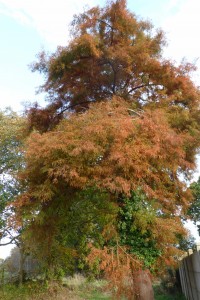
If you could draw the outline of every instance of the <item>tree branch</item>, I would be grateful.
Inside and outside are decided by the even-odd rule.
[[[128,94],[129,94],[138,89],[149,86],[155,86],[158,84],[151,84],[147,83],[149,84],[142,84],[133,88],[129,91],[128,90]]]
[[[15,241],[19,236],[19,235],[15,237],[14,237],[8,242],[2,244],[1,242],[0,245],[1,246],[5,246],[10,244],[14,244],[13,243],[14,240],[16,244],[18,247],[19,243]]]
[[[105,21],[100,19],[97,19],[97,21],[98,21],[105,24],[105,25],[109,27],[110,27],[114,32],[115,28]]]
[[[68,106],[64,108],[61,112],[56,115],[58,116],[63,114],[63,112],[64,112],[75,107],[83,104],[92,103],[92,101],[84,101],[82,102]]]

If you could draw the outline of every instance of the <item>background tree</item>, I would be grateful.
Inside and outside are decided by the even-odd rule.
[[[196,181],[198,182],[193,182],[190,186],[190,188],[192,191],[193,196],[194,200],[191,205],[189,209],[189,214],[192,219],[197,226],[198,227],[199,235],[200,233],[200,225],[198,223],[200,220],[200,176],[198,180]]]
[[[185,237],[181,235],[178,236],[179,241],[178,248],[186,252],[190,249],[193,249],[191,250],[196,251],[196,242],[194,236],[193,237],[190,233],[187,237]]]
[[[13,201],[15,196],[19,194],[20,190],[20,185],[17,179],[16,175],[19,170],[23,168],[23,154],[22,147],[23,141],[25,134],[26,122],[25,118],[19,116],[9,108],[4,111],[0,112],[0,210],[1,218],[0,216],[1,228],[0,227],[1,235],[1,239],[5,236],[9,236],[9,232],[11,233],[13,229],[11,223],[9,227],[8,221],[8,217],[12,215],[12,208],[7,206]],[[14,241],[11,234],[10,236],[11,242]]]
[[[23,226],[18,224],[14,221],[15,209],[12,205],[14,198],[22,192],[21,186],[17,178],[17,174],[24,166],[23,151],[22,147],[24,140],[26,136],[26,128],[27,124],[25,118],[18,115],[9,108],[4,111],[0,112],[0,241],[1,239],[0,246],[11,244],[17,245],[21,251],[21,264],[23,264],[23,243],[21,237],[21,233],[23,229]],[[2,241],[4,237],[6,240]]]

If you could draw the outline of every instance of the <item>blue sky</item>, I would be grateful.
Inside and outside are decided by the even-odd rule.
[[[102,6],[107,2],[104,0],[39,0],[0,0],[0,39],[1,43],[0,50],[0,109],[10,106],[15,110],[22,111],[23,107],[21,103],[38,101],[42,103],[44,99],[44,95],[35,95],[36,88],[43,82],[41,75],[31,72],[28,65],[35,60],[36,54],[43,49],[50,52],[54,51],[58,45],[66,45],[69,38],[68,26],[74,14],[82,11],[84,7],[98,5]],[[184,57],[192,62],[200,56],[200,44],[198,41],[200,25],[200,0],[128,0],[128,6],[130,10],[145,19],[150,19],[156,27],[161,27],[166,33],[166,37],[168,41],[168,46],[165,50],[164,55],[178,62]],[[200,86],[200,71],[198,71],[194,77],[196,84]],[[0,256],[5,257],[8,252],[8,247],[5,251],[0,247]]]

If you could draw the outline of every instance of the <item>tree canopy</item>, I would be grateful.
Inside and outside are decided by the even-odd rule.
[[[192,128],[194,129],[197,116],[196,111],[198,107],[199,92],[190,79],[190,72],[195,69],[194,65],[184,62],[177,68],[174,63],[162,57],[162,49],[165,44],[164,35],[162,31],[155,30],[150,22],[141,20],[128,10],[125,0],[111,2],[104,8],[95,7],[75,17],[72,23],[72,31],[73,37],[70,43],[65,47],[58,47],[57,51],[49,56],[43,52],[39,54],[39,61],[33,64],[33,70],[41,72],[45,75],[46,80],[41,89],[47,92],[50,103],[45,109],[39,109],[37,105],[30,110],[29,115],[31,125],[44,131],[56,124],[66,110],[75,111],[83,111],[88,108],[90,103],[109,100],[115,95],[121,97],[136,108],[153,107],[165,107],[173,117],[173,125],[181,130]]]

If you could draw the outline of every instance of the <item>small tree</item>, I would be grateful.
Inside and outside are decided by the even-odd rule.
[[[0,112],[0,235],[1,233],[0,240],[1,240],[0,246],[4,246],[10,244],[14,244],[18,246],[23,253],[23,243],[21,238],[22,226],[17,225],[17,223],[13,222],[15,213],[15,209],[12,205],[14,198],[22,192],[22,188],[17,178],[17,174],[24,166],[23,152],[22,147],[24,139],[26,135],[26,122],[25,118],[19,116],[9,108],[4,111]],[[5,237],[8,238],[6,242],[1,241]],[[23,259],[23,254],[22,255],[22,261]]]
[[[191,218],[194,222],[194,224],[196,224],[198,228],[199,233],[200,235],[200,225],[198,224],[200,221],[200,176],[198,180],[196,181],[198,182],[193,182],[190,186],[191,191],[192,189],[193,198],[194,200],[189,209],[189,214]]]

